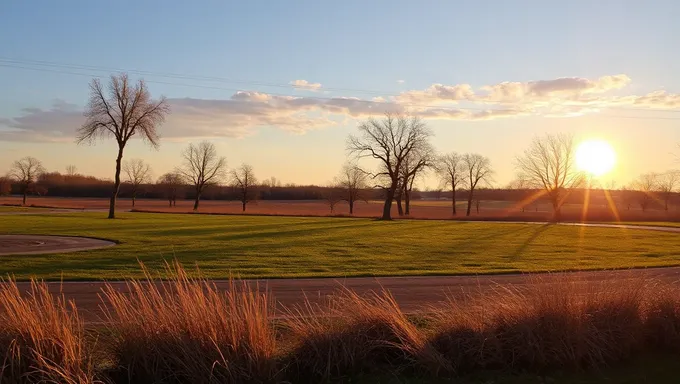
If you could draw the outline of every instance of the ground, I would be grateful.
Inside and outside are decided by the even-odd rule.
[[[477,274],[680,265],[680,238],[677,234],[642,230],[574,227],[550,225],[444,221],[440,220],[405,220],[386,222],[357,218],[292,217],[130,213],[120,213],[117,220],[108,220],[102,212],[9,215],[0,219],[0,234],[41,234],[85,236],[116,241],[120,245],[103,249],[66,254],[1,256],[0,275],[12,274],[21,280],[33,276],[48,279],[82,280],[93,279],[118,279],[140,276],[138,260],[153,269],[159,269],[165,260],[176,259],[186,265],[197,265],[207,278],[225,278],[231,275],[250,278],[379,276]]]

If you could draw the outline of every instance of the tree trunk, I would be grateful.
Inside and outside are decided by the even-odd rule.
[[[552,202],[554,213],[554,220],[557,222],[559,222],[561,218],[561,207],[559,206],[559,202],[555,199],[554,198]]]
[[[404,194],[405,210],[405,215],[409,216],[410,214],[410,191],[406,190],[405,190]]]
[[[172,207],[172,199],[169,199],[169,207]]]
[[[456,204],[456,191],[454,186],[452,189],[452,214],[453,216],[457,215]]]
[[[466,216],[470,216],[471,214],[471,209],[473,197],[474,189],[471,188],[468,194],[467,208],[466,215]]]
[[[123,155],[123,147],[120,147],[118,153],[116,160],[116,168],[114,181],[114,185],[112,193],[110,200],[109,212],[108,217],[110,219],[115,219],[115,209],[117,196],[120,188],[120,181],[121,163]]]
[[[193,211],[197,211],[199,206],[200,197],[201,193],[200,187],[197,187],[196,192],[195,203],[194,201]]]
[[[402,197],[401,195],[397,195],[395,199],[397,204],[398,214],[399,216],[403,216],[404,214],[402,202]]]
[[[23,192],[23,196],[22,205],[26,206],[27,194],[27,188],[25,188]]]
[[[354,210],[354,200],[350,198],[348,202],[349,206],[349,211],[350,215],[352,215]]]
[[[481,201],[477,200],[475,206],[476,204],[476,213],[479,214],[480,208],[480,202]]]
[[[384,220],[391,220],[391,208],[392,202],[394,199],[395,192],[396,188],[396,185],[393,185],[390,189],[386,191],[386,195],[381,219]]]
[[[247,203],[245,199],[242,202],[242,211],[245,212],[246,210],[246,203]]]
[[[132,206],[134,209],[135,205],[135,201],[136,197],[133,193],[132,198]]]

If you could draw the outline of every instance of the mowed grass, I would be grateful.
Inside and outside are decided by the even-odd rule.
[[[206,278],[223,278],[233,276],[248,278],[316,277],[476,274],[663,266],[680,265],[680,238],[678,234],[639,230],[527,224],[472,223],[428,220],[403,220],[384,222],[367,219],[282,217],[123,213],[115,220],[107,220],[104,213],[61,213],[0,216],[0,234],[41,234],[87,236],[116,240],[119,246],[67,254],[1,256],[0,275],[12,274],[19,279],[34,277],[49,279],[117,279],[141,277],[138,260],[153,270],[162,270],[164,261],[176,259],[186,266],[197,265]]]

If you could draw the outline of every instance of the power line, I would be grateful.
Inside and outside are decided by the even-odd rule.
[[[106,76],[81,71],[109,72],[126,72],[140,75],[169,78],[179,80],[193,80],[242,84],[256,86],[274,87],[300,89],[304,88],[288,84],[281,84],[247,80],[240,80],[217,77],[188,75],[147,71],[72,64],[35,60],[22,60],[0,57],[0,67],[47,72],[80,76],[102,78]],[[397,105],[409,107],[457,111],[502,111],[506,109],[493,109],[473,107],[456,107],[436,105],[425,105],[409,103],[396,103],[388,101],[360,100],[368,103]],[[228,91],[233,92],[243,91],[243,89],[222,87],[206,85],[181,83],[155,80],[145,80],[149,83]],[[618,116],[597,114],[596,116],[604,117],[638,119],[673,120],[680,120],[680,118],[672,117],[638,116]],[[400,96],[393,94],[386,94],[378,91],[344,88],[331,88],[323,87],[324,90],[339,91],[348,91],[388,96]],[[642,112],[680,112],[680,110],[628,108],[620,107],[606,107],[606,109],[623,110]],[[340,97],[303,96],[308,99],[325,101],[343,99]],[[290,97],[294,95],[268,92],[266,93],[273,96]],[[75,70],[80,72],[74,72],[65,69]]]

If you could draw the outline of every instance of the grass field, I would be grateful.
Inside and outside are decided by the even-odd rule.
[[[522,224],[472,223],[427,220],[423,221],[409,220],[382,222],[369,219],[275,217],[124,213],[116,220],[107,220],[102,213],[63,213],[59,214],[19,215],[0,217],[0,233],[74,235],[111,239],[120,242],[118,246],[97,250],[66,254],[1,256],[0,275],[12,274],[21,280],[33,276],[49,279],[118,279],[140,276],[138,259],[154,270],[166,260],[176,259],[188,266],[197,264],[206,277],[223,278],[232,275],[251,278],[301,277],[474,274],[680,265],[680,235],[669,233],[603,228],[587,228]]]

